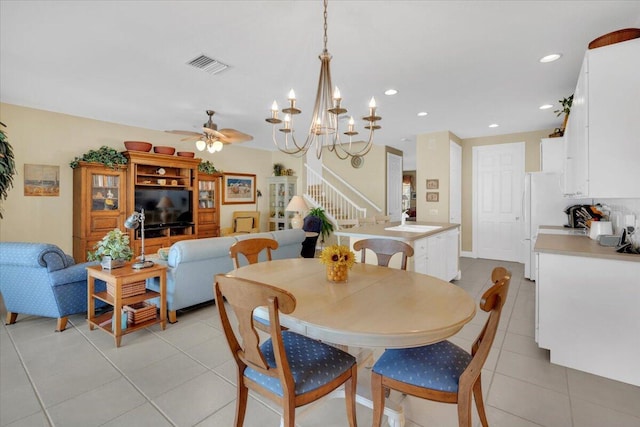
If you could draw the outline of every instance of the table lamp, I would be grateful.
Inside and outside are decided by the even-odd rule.
[[[124,225],[128,229],[136,229],[141,226],[141,254],[139,258],[140,260],[132,265],[132,268],[137,269],[147,268],[152,266],[155,264],[151,261],[145,261],[145,250],[144,241],[145,237],[144,230],[144,222],[145,220],[144,209],[141,209],[140,213],[136,211],[132,212],[134,213],[126,219]]]
[[[295,213],[291,221],[291,227],[295,229],[301,229],[303,225],[303,220],[300,213],[308,209],[308,207],[304,199],[300,196],[295,195],[297,196],[293,196],[285,210],[288,211],[294,211]]]

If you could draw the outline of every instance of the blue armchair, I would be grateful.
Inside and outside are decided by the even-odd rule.
[[[66,328],[67,316],[87,311],[87,279],[86,266],[98,264],[95,262],[76,264],[72,257],[66,254],[55,245],[39,243],[0,242],[0,289],[7,311],[6,324],[14,324],[19,314],[24,314],[58,318],[56,331],[62,331]],[[96,291],[104,291],[106,287],[104,282],[96,281]]]

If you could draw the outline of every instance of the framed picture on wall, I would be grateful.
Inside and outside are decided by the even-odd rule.
[[[24,164],[24,196],[42,196],[59,197],[60,181],[60,175],[59,166],[55,165],[46,165]]]
[[[426,201],[429,202],[439,202],[439,192],[427,192],[426,195]]]
[[[223,177],[222,204],[256,204],[256,174],[224,173]]]
[[[439,187],[439,179],[427,179],[426,182],[426,187],[428,190],[433,189],[438,189]]]

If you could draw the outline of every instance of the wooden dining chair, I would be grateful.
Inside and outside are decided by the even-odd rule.
[[[276,240],[267,238],[252,238],[238,241],[231,246],[229,252],[234,264],[234,268],[239,268],[239,264],[238,255],[241,254],[246,258],[249,264],[257,263],[259,255],[263,250],[266,250],[266,256],[268,261],[272,260],[271,250],[278,250],[278,243]]]
[[[483,328],[471,349],[471,354],[449,341],[442,341],[435,344],[412,348],[386,350],[372,368],[371,380],[373,407],[373,427],[380,427],[385,401],[385,390],[390,389],[421,398],[447,403],[457,403],[459,427],[470,427],[472,422],[471,411],[471,401],[473,395],[482,425],[488,427],[482,396],[481,371],[489,353],[495,337],[503,306],[506,300],[511,277],[506,269],[499,267],[492,271],[492,287],[483,294],[480,304],[481,309],[490,313]]]
[[[215,286],[216,301],[223,301],[224,296],[235,314],[239,326],[235,331],[223,302],[217,305],[224,333],[237,366],[237,390],[235,426],[241,427],[244,421],[249,389],[279,404],[283,409],[283,427],[295,427],[295,408],[308,404],[328,394],[344,384],[347,417],[351,427],[356,427],[355,396],[357,380],[357,365],[355,357],[335,347],[290,331],[281,331],[279,313],[289,314],[295,309],[296,303],[295,297],[287,291],[270,285],[225,275],[217,275]],[[256,307],[268,307],[270,324],[270,338],[261,344],[252,319]]]
[[[366,257],[366,249],[372,250],[377,256],[378,265],[381,266],[387,267],[392,256],[398,253],[402,253],[401,269],[406,270],[408,257],[413,256],[414,250],[412,246],[404,242],[396,240],[379,238],[373,238],[371,239],[365,239],[357,241],[353,245],[354,250],[361,251],[361,263],[365,263]]]

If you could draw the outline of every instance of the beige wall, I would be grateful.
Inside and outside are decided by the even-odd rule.
[[[472,147],[477,146],[521,142],[525,142],[525,172],[533,172],[539,170],[540,158],[540,139],[547,138],[549,134],[553,132],[553,129],[546,130],[475,138],[462,139],[462,224],[461,228],[462,232],[462,251],[473,251],[472,232]]]
[[[349,159],[341,160],[333,152],[324,151],[322,157],[323,164],[338,175],[345,179],[350,185],[357,189],[381,209],[383,214],[386,210],[386,154],[388,147],[382,146],[374,145],[369,153],[365,156],[363,165],[359,168],[352,167]],[[373,217],[377,212],[372,208],[367,208],[367,217]],[[338,188],[351,198],[350,192],[337,184]],[[353,199],[357,204],[361,202],[357,199]]]
[[[418,135],[416,142],[416,205],[417,214],[416,219],[420,221],[449,222],[449,188],[450,174],[449,170],[450,156],[450,140],[460,144],[460,138],[447,131],[442,131],[428,134]],[[439,193],[439,202],[426,202],[426,183],[426,179],[439,179],[439,189],[431,190]]]
[[[106,145],[124,151],[123,141],[128,140],[150,141],[155,145],[173,146],[182,151],[196,151],[193,143],[179,141],[180,137],[163,132],[122,125],[1,103],[0,108],[0,121],[7,125],[6,132],[14,151],[18,174],[14,179],[14,187],[2,205],[4,218],[0,222],[0,241],[47,242],[57,244],[67,253],[72,253],[72,170],[69,166],[69,162],[88,151]],[[256,174],[258,188],[262,190],[263,196],[258,202],[258,208],[261,212],[261,229],[267,230],[268,204],[265,177],[272,175],[274,159],[295,170],[297,176],[301,173],[299,164],[289,156],[285,159],[270,151],[247,148],[239,145],[226,145],[220,153],[197,152],[196,156],[210,161],[219,169],[229,172]],[[23,172],[25,163],[32,164],[58,165],[60,169],[60,197],[24,197]],[[231,226],[231,213],[235,210],[256,210],[256,204],[223,205],[221,209],[221,226]]]

